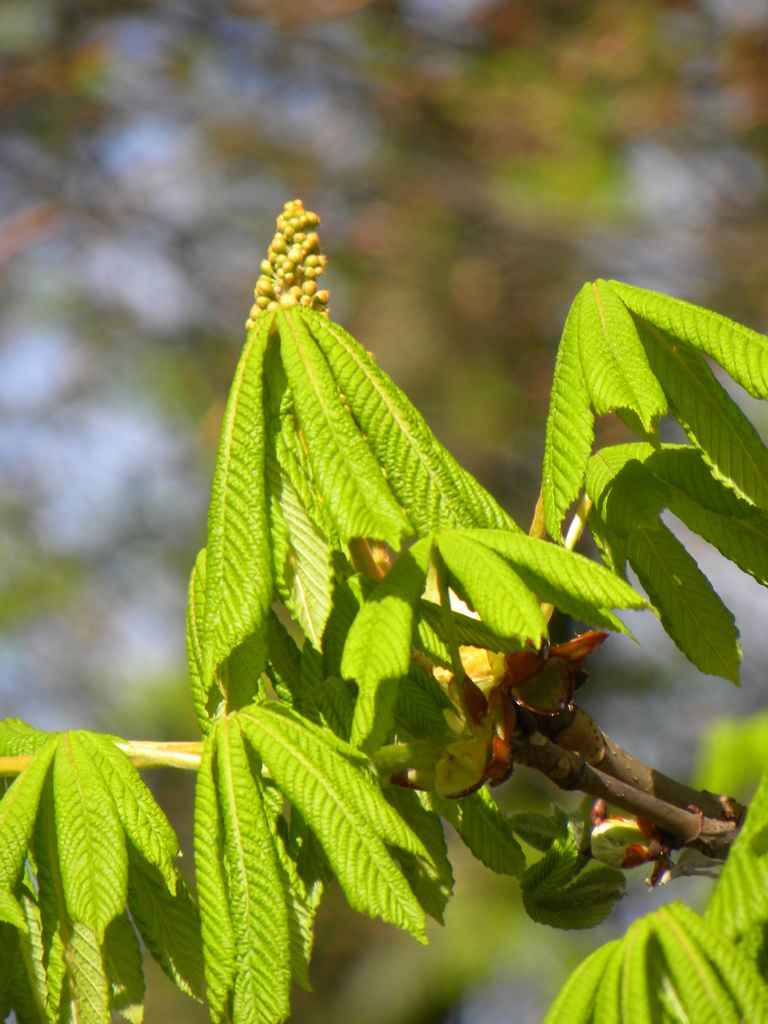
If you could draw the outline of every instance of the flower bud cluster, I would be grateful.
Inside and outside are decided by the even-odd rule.
[[[319,225],[319,218],[315,213],[305,210],[301,199],[286,202],[283,212],[277,219],[277,230],[268,250],[267,258],[261,262],[260,273],[255,289],[255,300],[245,327],[250,330],[261,312],[297,305],[304,305],[327,315],[328,291],[318,289],[317,281],[327,265],[327,257],[320,253],[319,237],[314,229]]]

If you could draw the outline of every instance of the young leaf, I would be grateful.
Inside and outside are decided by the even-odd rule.
[[[652,325],[639,321],[638,328],[651,365],[667,395],[671,410],[695,445],[700,449],[715,475],[741,497],[763,509],[768,509],[768,452],[754,427],[717,380],[701,354],[670,338]]]
[[[561,990],[548,1012],[543,1024],[589,1024],[596,1019],[593,1014],[597,991],[603,979],[608,961],[616,955],[621,940],[613,940],[596,949],[571,975]]]
[[[499,531],[472,530],[466,534],[493,550],[509,564],[526,585],[540,600],[552,603],[560,610],[576,618],[592,624],[625,631],[626,627],[609,610],[614,607],[640,609],[647,607],[646,600],[624,581],[590,559],[547,542],[531,538],[523,534],[513,535]]]
[[[239,718],[246,736],[266,765],[279,788],[300,811],[321,842],[326,855],[352,907],[404,928],[423,941],[424,916],[421,908],[385,846],[381,832],[383,825],[387,841],[428,858],[423,845],[394,812],[383,796],[363,758],[331,733],[309,723],[284,706],[268,702],[241,712]]]
[[[312,520],[290,481],[281,471],[276,459],[272,453],[268,453],[266,475],[270,506],[271,531],[276,582],[278,594],[293,618],[301,627],[305,635],[317,649],[321,650],[321,640],[330,611],[333,580],[331,549],[325,537]]]
[[[557,356],[546,427],[542,490],[546,526],[551,537],[557,540],[561,537],[561,525],[566,512],[581,490],[594,436],[594,418],[579,353],[579,325],[582,303],[591,300],[591,286],[586,283],[574,300],[567,318]]]
[[[78,739],[96,766],[114,802],[125,834],[140,855],[159,869],[170,892],[175,894],[177,877],[175,859],[178,854],[178,841],[170,823],[129,759],[109,738],[92,733],[78,733]]]
[[[290,933],[284,881],[265,811],[259,775],[252,772],[246,747],[236,718],[231,717],[222,721],[217,731],[217,793],[222,815],[230,913],[236,952],[236,961],[232,1010],[234,1020],[253,1023],[282,1021],[288,1015],[291,980]]]
[[[301,310],[301,315],[326,359],[340,391],[380,465],[385,468],[390,487],[421,537],[449,528],[479,526],[517,531],[518,527],[496,502],[453,458],[437,441],[418,412],[402,392],[353,338],[338,325],[310,310]]]
[[[435,794],[429,794],[428,805],[452,825],[472,854],[486,866],[497,873],[520,877],[525,869],[525,856],[515,837],[508,821],[485,787],[470,795],[456,800],[445,799]]]
[[[143,1008],[145,989],[141,951],[136,933],[126,913],[113,920],[106,930],[102,956],[104,965],[111,989],[110,1006],[113,1012],[117,1012],[132,1024],[140,1024],[143,1020]]]
[[[265,425],[262,372],[265,352],[274,318],[265,312],[249,333],[236,373],[225,412],[209,507],[203,640],[203,689],[207,688],[215,669],[245,638],[262,632],[265,618],[273,597],[272,561],[265,495]]]
[[[393,787],[384,793],[386,798],[419,837],[430,854],[430,862],[402,850],[396,854],[413,891],[426,913],[443,924],[443,911],[452,893],[454,880],[451,864],[448,858],[443,826],[438,814],[428,809],[426,799],[416,792],[398,787]]]
[[[359,691],[352,727],[352,743],[373,751],[384,742],[393,725],[393,709],[397,694],[397,682],[409,672],[414,622],[414,612],[424,589],[429,564],[431,540],[427,538],[418,542],[398,559],[382,581],[372,590],[349,630],[341,663],[342,676],[357,681]]]
[[[451,584],[460,596],[465,597],[491,631],[505,637],[514,636],[531,641],[537,648],[547,634],[547,626],[536,598],[516,573],[496,553],[467,534],[447,533],[439,536],[436,541],[451,577]]]
[[[366,537],[385,541],[398,550],[403,539],[411,535],[412,529],[388,487],[376,461],[342,402],[328,364],[311,335],[301,314],[294,311],[282,310],[276,314],[280,334],[282,360],[306,443],[317,486],[331,513],[342,540],[347,542],[354,537]]]
[[[90,755],[86,741],[78,732],[69,732],[62,736],[56,750],[53,769],[53,778],[58,849],[61,873],[67,909],[73,920],[95,934],[95,941],[101,944],[107,924],[125,907],[127,891],[127,858],[123,830],[114,801],[98,769]]]
[[[146,860],[129,844],[128,906],[131,916],[144,944],[161,968],[180,990],[198,1000],[203,978],[203,956],[200,919],[197,907],[181,879],[177,879],[175,894],[171,893],[160,871]],[[219,943],[226,941],[227,908],[225,904],[214,925]],[[196,864],[199,878],[200,868],[196,855]],[[209,986],[209,1002],[213,1004]],[[210,970],[215,971],[218,965],[213,965]]]
[[[0,722],[0,756],[16,756],[33,755],[39,752],[51,737],[56,734],[47,733],[33,728],[23,721],[16,719],[6,719]]]
[[[591,401],[596,413],[605,414],[617,409],[623,409],[635,414],[646,432],[652,431],[659,417],[665,415],[667,408],[665,396],[650,367],[634,323],[624,304],[606,281],[597,280],[583,294],[578,320],[579,355]]]
[[[224,824],[217,794],[216,755],[218,724],[206,739],[196,784],[195,819],[195,865],[205,967],[206,993],[212,1021],[217,1024],[231,1019],[230,998],[236,976],[236,941],[230,910],[225,858]]]
[[[737,630],[733,618],[682,545],[658,518],[658,511],[666,502],[667,493],[664,484],[656,479],[637,461],[628,461],[615,477],[606,459],[599,455],[590,460],[587,475],[587,491],[594,503],[608,535],[618,536],[619,541],[668,634],[693,664],[705,673],[719,675],[737,684],[740,653]]]
[[[0,894],[8,893],[0,905],[0,921],[6,921],[24,929],[23,917],[12,894],[16,887],[31,842],[43,787],[59,743],[59,737],[53,737],[40,751],[34,759],[14,781],[0,802]]]
[[[73,925],[68,948],[68,956],[71,966],[71,978],[72,986],[69,996],[69,1019],[86,1024],[110,1024],[112,1017],[110,1010],[110,986],[102,960],[100,947],[101,943],[95,931],[87,925],[76,921]]]
[[[601,456],[609,465],[614,465],[615,454],[623,463],[634,457],[666,485],[664,506],[689,528],[718,549],[723,555],[763,584],[768,584],[768,518],[712,476],[699,451],[688,445],[665,445],[659,450],[640,444],[601,450]],[[621,451],[626,448],[627,456]]]
[[[612,280],[610,285],[630,310],[664,332],[710,355],[743,387],[756,398],[768,398],[768,338],[719,314],[672,297]]]
[[[730,852],[706,910],[705,920],[731,941],[738,941],[755,925],[768,926],[768,845],[765,841],[768,828],[768,770],[763,775],[756,794],[751,802],[744,822]]]
[[[198,553],[189,581],[186,622],[186,645],[192,697],[199,726],[203,735],[207,735],[211,727],[211,711],[209,703],[215,680],[208,680],[205,674],[203,632],[204,628],[206,549],[202,548]]]

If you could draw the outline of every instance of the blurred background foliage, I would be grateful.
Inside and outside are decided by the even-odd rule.
[[[537,495],[544,427],[556,346],[568,306],[583,281],[603,275],[670,292],[768,332],[768,5],[762,0],[318,0],[6,0],[0,3],[0,717],[20,716],[43,728],[94,727],[142,738],[194,736],[194,720],[186,689],[183,623],[187,574],[204,536],[205,512],[219,426],[259,266],[284,200],[298,197],[321,215],[333,316],[359,338],[420,408],[440,438],[527,527]],[[335,891],[321,913],[311,996],[296,995],[295,1021],[534,1023],[577,960],[666,895],[644,898],[639,877],[610,923],[589,934],[556,933],[525,920],[513,883],[492,877],[456,850],[457,896],[427,950],[382,925],[351,915]],[[584,702],[609,733],[663,770],[687,776],[706,722],[745,715],[761,706],[768,646],[765,594],[694,544],[695,554],[737,616],[746,650],[742,690],[696,676],[653,623],[631,616],[641,647],[616,637],[596,657]],[[698,780],[748,795],[764,755],[768,725],[758,718],[748,736],[739,722],[719,726],[699,753]],[[150,780],[189,852],[193,781],[157,774]],[[204,1020],[205,1014],[152,973],[145,1019]],[[554,796],[519,773],[497,794],[505,806],[541,804]],[[696,882],[671,894],[702,899],[707,883]],[[601,442],[623,438],[608,420],[600,425]],[[764,429],[767,416],[755,402],[746,409]]]

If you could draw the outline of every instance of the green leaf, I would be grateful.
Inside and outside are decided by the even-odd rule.
[[[117,1012],[132,1024],[140,1024],[143,1020],[143,1008],[145,988],[142,966],[142,956],[138,939],[128,916],[124,913],[113,920],[106,930],[102,957],[111,989],[110,1007],[113,1012]]]
[[[614,957],[619,949],[621,940],[613,940],[594,951],[571,975],[561,990],[548,1012],[543,1024],[589,1024],[595,1019],[593,1013],[597,990],[604,976],[607,963]]]
[[[159,869],[170,892],[175,894],[177,877],[175,862],[178,851],[178,840],[168,820],[128,757],[108,738],[92,733],[78,733],[78,739],[98,769],[113,800],[126,835],[140,855]]]
[[[546,427],[542,490],[546,526],[551,537],[560,539],[562,522],[568,508],[578,496],[583,484],[586,468],[594,438],[594,418],[579,353],[579,323],[582,303],[591,300],[591,287],[586,283],[574,300],[568,315],[557,355]]]
[[[5,719],[0,722],[0,756],[21,756],[37,754],[52,736],[59,735],[45,732],[35,729],[19,719]]]
[[[272,560],[265,493],[265,423],[262,373],[265,353],[274,319],[271,314],[264,314],[250,331],[235,376],[225,413],[212,487],[208,524],[203,641],[203,686],[207,685],[216,667],[250,635],[260,635],[273,597]]]
[[[738,835],[731,849],[706,910],[705,918],[709,924],[730,940],[739,940],[756,924],[768,927],[768,849],[764,841],[768,827],[768,771],[765,771]]]
[[[616,1024],[621,1021],[621,1024],[630,1024],[621,1019],[621,978],[624,952],[623,944],[619,948],[614,948],[604,967],[604,972],[596,993],[594,1016],[595,1024]]]
[[[439,815],[428,808],[426,797],[413,791],[394,786],[385,792],[386,798],[422,841],[430,856],[429,861],[401,850],[396,854],[409,884],[425,912],[442,924],[444,909],[453,891],[454,880],[451,864],[448,858],[444,830]]]
[[[236,969],[236,952],[235,935],[230,911],[224,847],[225,842],[223,818],[217,795],[217,781],[214,773],[216,760],[217,728],[214,728],[206,739],[196,784],[195,819],[195,864],[205,968],[206,996],[210,1008],[211,1018],[215,1023],[231,1020],[230,997],[234,984]]]
[[[491,631],[505,637],[515,636],[530,641],[538,648],[547,634],[547,626],[538,601],[518,575],[496,553],[467,534],[445,533],[435,539],[450,574],[451,584],[458,594],[468,602]]]
[[[596,413],[602,415],[617,409],[623,409],[635,414],[646,432],[654,431],[657,420],[667,412],[665,396],[649,365],[647,356],[640,341],[635,324],[624,304],[606,281],[597,280],[583,294],[578,321],[579,355],[591,401]]]
[[[288,1015],[291,978],[290,933],[284,881],[265,810],[258,769],[253,773],[237,719],[231,717],[222,721],[217,731],[217,791],[224,827],[224,846],[229,894],[229,906],[236,952],[236,962],[232,1006],[233,1019],[242,1022],[280,1022]]]
[[[24,927],[18,906],[11,893],[16,888],[31,841],[43,787],[59,743],[58,737],[54,737],[44,745],[34,759],[14,781],[0,802],[0,893],[7,892],[8,900],[3,899],[0,905],[0,921],[7,921],[19,927]]]
[[[520,882],[525,910],[535,922],[566,929],[592,927],[605,919],[612,909],[614,903],[624,895],[624,877],[621,872],[602,865],[589,865],[587,858],[580,853],[579,844],[581,829],[579,821],[572,823],[565,816],[557,816],[559,829],[543,858],[527,868]]]
[[[63,734],[57,746],[53,769],[56,826],[60,866],[67,909],[73,920],[93,931],[99,944],[103,941],[104,931],[109,923],[125,906],[127,892],[127,858],[123,830],[114,801],[98,769],[90,755],[87,739],[77,732]]]
[[[18,931],[10,924],[1,921],[0,926],[0,1019],[5,1020],[9,1015],[11,1008],[12,967],[18,946]]]
[[[398,680],[409,673],[415,610],[423,593],[429,565],[431,540],[426,538],[401,555],[381,582],[372,590],[349,631],[341,663],[342,676],[357,681],[359,691],[352,727],[351,742],[372,752],[385,741],[392,728]]]
[[[276,583],[278,594],[295,621],[299,623],[305,635],[317,649],[321,650],[321,640],[330,611],[334,576],[331,555],[331,549],[325,537],[314,523],[289,479],[282,473],[275,457],[270,452],[267,457],[267,482]]]
[[[27,974],[28,988],[22,1001],[24,1005],[23,1009],[16,1008],[18,1018],[29,1017],[34,1020],[46,1021],[46,996],[47,992],[45,954],[42,936],[42,924],[40,910],[35,894],[26,878],[21,885],[21,903],[26,921],[25,933],[20,934],[16,946],[17,963],[16,968],[17,975],[23,971]]]
[[[48,1014],[56,1021],[63,1015],[62,1004],[71,988],[71,969],[67,954],[71,923],[66,913],[64,889],[60,869],[58,853],[52,779],[48,777],[43,790],[33,839],[35,868],[42,928],[42,939],[46,972]]]
[[[605,532],[619,537],[620,543],[668,634],[693,664],[705,673],[719,675],[737,684],[740,655],[737,630],[733,618],[684,547],[658,518],[658,510],[666,503],[667,491],[664,484],[656,479],[637,461],[628,461],[616,475],[602,453],[590,459],[587,475],[587,490],[604,525]]]
[[[365,537],[385,541],[396,549],[413,530],[391,493],[375,459],[342,401],[327,362],[309,331],[302,315],[292,311],[282,310],[276,314],[280,334],[282,359],[318,488],[328,507],[343,541],[347,542],[354,537]]]
[[[295,642],[272,610],[267,621],[267,635],[268,657],[267,673],[279,698],[290,706],[296,706],[300,701],[301,672],[302,656]]]
[[[511,828],[520,839],[528,845],[541,852],[547,852],[555,839],[562,834],[568,823],[568,817],[558,805],[552,805],[550,814],[546,815],[537,813],[519,812],[509,815],[507,819]]]
[[[68,948],[68,955],[71,966],[72,987],[69,1011],[71,1020],[84,1024],[110,1024],[112,1018],[109,1005],[110,995],[110,987],[101,956],[100,941],[94,930],[87,925],[76,921],[73,925]]]
[[[306,861],[300,865],[299,861],[310,842],[305,823],[297,830],[295,819],[300,819],[300,813],[293,808],[290,817],[295,836],[289,837],[287,824],[282,813],[282,794],[275,790],[280,805],[271,822],[273,837],[281,871],[283,875],[283,887],[287,897],[287,907],[290,939],[291,968],[293,980],[304,988],[310,990],[308,971],[314,936],[313,931],[314,918],[325,890],[325,881],[320,872],[307,869]],[[301,832],[300,838],[295,834]]]
[[[453,458],[439,443],[405,395],[375,363],[360,344],[338,325],[313,312],[302,310],[299,314],[305,321],[315,341],[325,356],[336,383],[378,462],[385,469],[389,485],[420,536],[455,527],[481,526],[517,530],[516,525],[491,496]]]
[[[663,952],[671,980],[690,1020],[694,1020],[699,1024],[739,1024],[740,1018],[717,974],[708,959],[674,913],[663,907],[651,918],[654,935]]]
[[[423,941],[424,914],[406,881],[393,862],[383,840],[429,859],[426,849],[383,797],[379,784],[367,766],[366,760],[330,732],[313,725],[282,705],[268,702],[241,712],[239,718],[248,740],[267,766],[278,787],[300,811],[321,842],[325,853],[353,909],[368,913],[404,928]]]
[[[756,398],[768,398],[768,338],[728,319],[722,315],[669,296],[614,281],[610,281],[611,286],[631,311],[654,325],[665,333],[681,340],[713,357],[739,384]]]
[[[658,989],[658,985],[654,976],[658,971],[660,956],[652,960],[655,949],[650,941],[652,932],[648,919],[642,919],[630,925],[623,942],[623,959],[621,977],[621,1009],[623,1019],[638,1024],[653,1024],[658,1018],[655,1005],[652,1006],[652,998]]]
[[[741,497],[763,509],[768,509],[768,452],[752,424],[717,380],[701,354],[676,341],[651,325],[638,322],[638,328],[652,367],[663,387],[673,413],[695,445],[700,449],[715,475]]]
[[[514,535],[500,531],[472,530],[466,534],[493,550],[509,564],[526,585],[540,600],[548,602],[576,619],[625,632],[626,628],[609,610],[614,607],[640,609],[647,607],[647,602],[630,585],[590,559],[545,541],[531,538],[523,534]]]
[[[443,710],[455,710],[454,706],[444,691],[424,668],[416,662],[411,662],[408,675],[400,681],[394,712],[396,728],[399,735],[405,734],[418,738],[435,738],[439,740],[446,736],[448,728]]]
[[[203,735],[207,735],[211,727],[211,713],[209,703],[216,678],[208,681],[206,674],[203,637],[205,608],[206,564],[206,549],[202,548],[198,553],[189,581],[186,621],[186,645],[192,697],[199,726]],[[224,696],[219,689],[218,696]]]
[[[520,877],[525,869],[525,857],[508,821],[485,787],[472,794],[455,800],[444,799],[436,794],[429,794],[429,806],[450,822],[472,854],[486,866],[496,873]]]
[[[129,845],[128,905],[131,916],[144,944],[161,968],[180,990],[198,1000],[203,978],[203,954],[200,919],[197,907],[181,879],[177,880],[175,893],[170,892],[158,868],[144,860],[133,846]],[[214,923],[219,948],[227,941],[228,910],[225,903]],[[209,887],[200,888],[200,856],[196,854],[196,867],[198,874],[198,891],[209,893]],[[213,1000],[209,981],[208,1001],[213,1005]],[[217,963],[210,968],[214,972],[221,966]]]

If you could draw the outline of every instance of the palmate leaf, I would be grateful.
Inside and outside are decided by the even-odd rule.
[[[357,682],[359,690],[352,727],[351,742],[374,751],[384,741],[392,726],[397,681],[409,672],[415,610],[423,593],[430,560],[431,540],[427,538],[418,542],[400,557],[384,578],[373,590],[359,612],[349,630],[341,662],[342,675]]]
[[[302,315],[293,311],[283,310],[276,314],[280,335],[282,360],[302,430],[317,487],[327,505],[342,541],[347,542],[354,537],[365,537],[385,541],[398,550],[402,540],[412,534],[412,528],[390,491],[374,457],[359,432],[350,414],[343,404],[328,364],[309,331]]]
[[[592,405],[598,414],[606,414],[616,409],[626,410],[635,415],[646,432],[652,431],[658,419],[667,412],[665,396],[649,365],[647,356],[641,343],[634,323],[624,304],[606,281],[598,280],[587,287],[583,293],[578,322],[579,355]]]
[[[659,615],[666,632],[695,666],[705,673],[719,675],[737,684],[740,656],[738,633],[733,618],[684,547],[658,518],[658,509],[664,505],[667,494],[666,485],[651,474],[638,462],[630,458],[617,473],[610,463],[611,456],[605,457],[600,453],[591,459],[587,470],[586,489],[602,522],[601,531],[607,538],[618,537],[618,545],[626,556]]]
[[[206,672],[203,637],[205,613],[206,560],[207,552],[203,547],[198,553],[189,581],[186,618],[186,645],[192,697],[199,726],[204,736],[208,734],[211,726],[212,713],[218,700],[211,706],[211,691],[216,686],[217,676],[207,677]],[[216,694],[219,699],[223,698],[223,693],[219,687]]]
[[[76,922],[73,926],[68,947],[68,956],[71,966],[71,989],[69,993],[67,1010],[70,1019],[87,1024],[110,1024],[112,1017],[110,1010],[110,985],[101,956],[101,943],[94,930],[85,924]]]
[[[567,509],[576,499],[583,485],[584,477],[594,438],[594,417],[579,354],[579,324],[582,303],[591,300],[588,283],[578,293],[569,312],[558,351],[547,419],[543,467],[542,494],[546,527],[551,537],[557,540],[561,535],[561,525]]]
[[[401,850],[395,853],[412,889],[424,911],[438,921],[443,924],[443,912],[453,890],[454,881],[451,863],[448,858],[444,830],[439,815],[428,808],[428,801],[424,794],[393,786],[385,792],[386,798],[419,837],[430,854],[430,862]]]
[[[569,978],[547,1014],[544,1024],[652,1024],[658,1021],[682,1020],[704,1024],[760,1024],[768,1013],[768,987],[753,963],[722,934],[681,903],[672,903],[632,924],[622,939],[610,942],[593,953]]]
[[[768,398],[768,338],[733,321],[722,315],[672,297],[612,280],[610,285],[630,310],[664,332],[711,356],[743,387],[756,398]]]
[[[272,564],[264,476],[266,430],[263,397],[263,372],[264,357],[274,319],[272,314],[264,314],[250,332],[236,371],[224,417],[209,507],[202,654],[203,688],[207,689],[216,667],[249,636],[260,636],[273,595]]]
[[[403,393],[375,363],[360,344],[338,325],[312,311],[302,309],[297,315],[301,316],[327,361],[336,383],[379,464],[385,469],[389,485],[420,536],[456,527],[482,526],[517,531],[518,527],[496,502],[453,458],[438,442],[421,416]]]
[[[652,367],[667,395],[671,410],[695,445],[699,448],[716,476],[739,495],[762,509],[768,509],[768,452],[752,424],[717,380],[701,354],[665,334],[652,325],[638,321],[638,329]]]
[[[283,793],[300,811],[321,842],[329,862],[353,908],[405,928],[423,941],[424,913],[384,844],[384,840],[419,856],[430,859],[424,846],[385,800],[365,758],[326,730],[313,725],[283,706],[268,702],[240,712],[239,717],[245,734]]]

